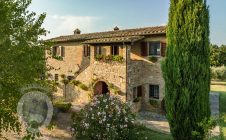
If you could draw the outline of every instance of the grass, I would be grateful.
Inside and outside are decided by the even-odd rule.
[[[221,132],[223,136],[223,139],[226,139],[226,82],[218,81],[212,81],[211,84],[211,91],[215,92],[219,92],[220,93],[219,106],[219,110],[222,117],[222,120],[220,122]]]
[[[135,134],[136,132],[136,137],[140,140],[173,140],[173,139],[170,135],[162,133],[155,131],[152,130],[147,128],[144,126],[142,126],[138,125],[134,130]]]
[[[130,133],[129,138],[131,140],[173,140],[173,139],[170,135],[161,133],[156,131],[154,131],[142,125],[136,125],[135,128],[132,129]],[[80,140],[89,140],[89,138],[78,138],[78,137],[75,139]]]
[[[223,135],[224,139],[226,139],[226,92],[221,92],[220,97],[220,112],[222,116],[222,119],[220,124],[221,128],[221,131]]]

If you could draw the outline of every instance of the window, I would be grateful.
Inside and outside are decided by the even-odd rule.
[[[119,55],[119,46],[111,46],[111,55]]]
[[[59,74],[55,74],[55,81],[59,81]]]
[[[96,46],[95,49],[95,55],[101,55],[102,53],[101,46]]]
[[[149,98],[154,98],[159,99],[159,85],[149,85]]]
[[[149,57],[151,55],[160,56],[161,51],[160,47],[160,45],[161,47],[160,42],[149,42]]]
[[[84,57],[86,57],[90,56],[90,46],[88,45],[84,45],[83,47],[83,51]]]
[[[60,56],[64,57],[65,55],[65,47],[61,46],[53,46],[52,49],[52,56]]]
[[[137,86],[139,87],[134,87],[133,90],[133,99],[140,97],[142,97],[142,86]]]

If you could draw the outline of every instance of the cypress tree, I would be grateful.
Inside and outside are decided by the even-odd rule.
[[[209,11],[205,0],[170,0],[169,21],[167,28],[167,40],[168,44],[166,58],[162,65],[163,75],[165,82],[165,96],[167,116],[170,126],[171,133],[175,140],[191,140],[204,139],[205,135],[204,129],[199,124],[199,123],[209,119],[210,115],[209,101],[210,79],[209,44]],[[193,132],[200,135],[196,137]]]

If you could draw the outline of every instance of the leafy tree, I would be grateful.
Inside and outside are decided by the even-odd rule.
[[[170,0],[169,20],[167,32],[168,45],[166,58],[162,65],[163,75],[165,82],[165,98],[167,114],[167,118],[169,122],[172,135],[175,140],[191,140],[204,139],[206,133],[205,129],[199,124],[209,119],[210,114],[209,101],[210,80],[209,43],[209,12],[205,0]]]
[[[219,55],[220,60],[219,60],[222,67],[222,65],[226,66],[226,45],[221,45],[220,49],[219,47],[220,53],[220,57]]]
[[[210,62],[211,66],[217,67],[224,66],[222,65],[226,66],[226,45],[221,45],[221,47],[219,47],[216,45],[210,45]]]
[[[14,114],[16,114],[16,109],[18,101],[22,95],[18,90],[27,84],[36,83],[44,83],[43,81],[39,80],[41,75],[45,72],[46,68],[45,63],[45,50],[49,44],[49,43],[40,40],[40,36],[48,33],[41,26],[45,18],[45,13],[38,16],[33,12],[29,12],[27,9],[30,4],[31,4],[31,0],[0,0],[0,65],[0,128],[0,139],[3,131],[9,131],[20,132],[20,124],[18,121],[18,116]]]
[[[218,46],[216,45],[212,45],[211,43],[210,48],[210,62],[211,66],[215,66],[216,67],[221,65],[219,59],[220,61],[220,51]]]

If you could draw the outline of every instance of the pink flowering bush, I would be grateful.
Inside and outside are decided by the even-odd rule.
[[[93,100],[83,109],[78,113],[73,115],[73,123],[72,128],[74,132],[74,134],[77,139],[88,140],[121,140],[128,139],[130,131],[134,126],[134,119],[135,117],[133,113],[132,113],[128,104],[124,103],[118,98],[114,96],[106,95],[98,95],[100,96],[95,96]]]

